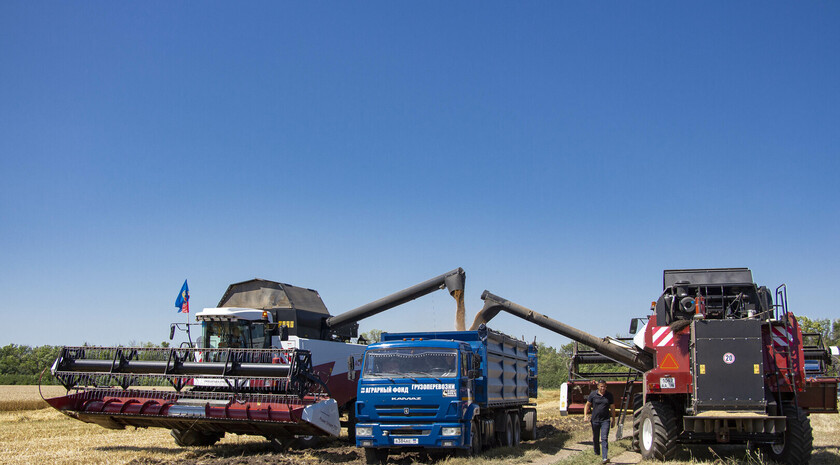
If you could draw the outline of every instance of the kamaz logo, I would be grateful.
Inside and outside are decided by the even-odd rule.
[[[409,415],[410,411],[410,409],[408,408],[404,408],[403,413],[404,411],[404,415]]]

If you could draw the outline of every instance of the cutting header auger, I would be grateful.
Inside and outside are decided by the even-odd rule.
[[[203,330],[199,341],[178,348],[110,347],[63,347],[51,370],[52,375],[69,390],[67,395],[46,400],[50,405],[71,417],[108,428],[121,429],[127,426],[169,428],[179,446],[212,445],[227,433],[263,435],[279,448],[287,448],[296,438],[329,435],[338,436],[341,428],[340,414],[346,411],[348,434],[354,440],[353,406],[364,345],[350,342],[351,338],[358,338],[358,321],[445,287],[456,300],[458,309],[463,314],[464,270],[458,268],[449,272],[339,315],[331,316],[317,291],[272,281],[255,279],[230,285],[216,308],[207,308],[195,315]]]
[[[651,307],[652,313],[632,341],[597,337],[485,291],[482,296],[485,306],[477,315],[472,330],[486,323],[502,310],[569,338],[590,348],[575,353],[572,362],[572,379],[561,391],[561,410],[576,413],[582,412],[586,394],[594,387],[594,378],[610,376],[624,380],[608,382],[608,387],[621,402],[622,411],[633,411],[633,446],[646,459],[668,460],[674,457],[679,444],[745,444],[762,450],[765,457],[790,465],[807,463],[811,455],[813,436],[808,415],[815,413],[837,413],[837,378],[825,377],[825,361],[831,361],[825,345],[807,343],[796,318],[788,309],[786,285],[778,286],[774,292],[753,282],[751,270],[745,268],[668,270],[664,272],[663,293]],[[626,367],[623,372],[580,373],[580,365],[614,363]],[[634,318],[631,332],[636,332],[639,320]]]

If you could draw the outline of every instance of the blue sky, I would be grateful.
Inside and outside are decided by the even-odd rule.
[[[193,311],[215,305],[229,283],[260,277],[317,289],[334,315],[459,266],[466,270],[468,320],[480,307],[484,289],[598,335],[626,332],[630,317],[643,315],[660,292],[663,268],[748,266],[761,285],[788,284],[791,310],[815,318],[837,317],[834,291],[840,278],[840,187],[840,4],[832,2],[676,5],[668,3],[493,2],[231,3],[197,2],[5,2],[0,3],[0,309],[4,322],[0,344],[119,344],[167,339],[169,322],[184,320],[173,304],[184,278],[189,278]],[[455,305],[439,292],[362,322],[362,330],[451,330]],[[567,340],[509,316],[498,316],[494,328],[558,347]]]

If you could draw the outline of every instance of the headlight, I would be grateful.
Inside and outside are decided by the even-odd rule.
[[[356,429],[356,435],[359,436],[373,436],[373,431],[372,433],[373,428],[369,426],[365,427],[361,427],[357,426]]]
[[[442,427],[441,430],[441,436],[460,436],[461,434],[461,428],[460,426],[458,427]]]

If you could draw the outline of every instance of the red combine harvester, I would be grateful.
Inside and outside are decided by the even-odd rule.
[[[562,387],[560,405],[563,412],[582,413],[586,395],[595,388],[595,378],[611,376],[624,380],[607,382],[615,399],[621,399],[621,421],[626,411],[633,411],[633,446],[646,459],[668,460],[674,457],[678,444],[744,444],[761,449],[765,457],[787,464],[805,464],[810,459],[813,437],[808,415],[814,413],[837,413],[838,378],[825,377],[825,367],[832,360],[828,350],[821,342],[807,344],[794,314],[788,311],[786,287],[781,284],[773,294],[765,287],[754,284],[750,270],[746,268],[665,270],[663,293],[652,306],[653,313],[632,341],[597,337],[486,292],[482,296],[486,306],[477,314],[473,328],[488,321],[503,310],[592,348],[574,353],[571,372],[578,376]],[[579,365],[614,363],[627,367],[623,374],[613,371],[580,373]],[[639,320],[634,318],[630,333],[636,332]]]
[[[348,415],[346,422],[350,439],[354,439],[354,411],[358,374],[365,345],[350,343],[351,338],[358,338],[358,321],[443,288],[448,289],[463,312],[464,271],[459,268],[337,316],[331,316],[316,291],[275,282],[257,279],[231,285],[215,308],[205,309],[195,316],[203,330],[198,343],[179,348],[104,347],[64,347],[51,369],[53,376],[69,390],[67,395],[46,400],[50,405],[71,417],[108,428],[122,429],[126,426],[169,428],[180,446],[211,445],[228,433],[263,435],[281,450],[290,446],[296,438],[340,434],[342,412]]]

